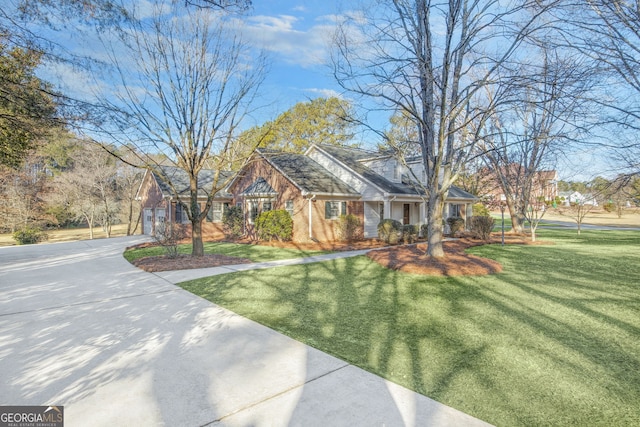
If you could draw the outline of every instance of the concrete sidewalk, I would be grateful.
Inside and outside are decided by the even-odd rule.
[[[0,402],[4,405],[64,405],[65,426],[202,426],[206,425],[225,426],[487,426],[483,422],[303,344],[191,294],[160,277],[134,268],[121,256],[125,247],[141,242],[140,237],[0,248]]]

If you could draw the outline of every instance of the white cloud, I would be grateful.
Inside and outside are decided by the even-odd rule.
[[[324,64],[328,58],[329,40],[335,28],[335,24],[326,20],[321,20],[314,25],[305,28],[304,19],[289,15],[283,15],[273,16],[261,15],[250,17],[244,22],[243,29],[245,36],[255,44],[281,57],[285,62],[307,67]]]
[[[342,99],[344,99],[343,95],[335,90],[331,89],[323,88],[304,88],[303,91],[319,95],[320,96],[326,98],[334,97]]]

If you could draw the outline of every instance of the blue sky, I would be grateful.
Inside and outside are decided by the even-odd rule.
[[[348,8],[355,3],[341,0],[284,0],[280,1],[262,0],[254,0],[252,9],[243,18],[245,39],[257,47],[266,49],[270,56],[271,68],[261,88],[258,104],[264,106],[253,114],[252,121],[248,125],[261,123],[274,118],[297,103],[322,96],[342,96],[348,99],[349,94],[342,94],[339,86],[333,79],[329,65],[329,41],[334,29],[337,17],[348,12]],[[49,80],[56,79],[69,94],[85,89],[93,83],[75,71],[67,68],[60,63],[56,73],[48,72]],[[574,153],[568,160],[567,164],[559,165],[561,179],[571,179],[573,174],[589,174],[581,168],[587,165],[593,167],[595,154],[593,148]],[[93,49],[95,54],[96,45],[76,34],[60,35],[59,42],[75,48],[80,53]],[[366,146],[373,147],[379,141],[372,133],[359,137]],[[387,117],[376,117],[378,127],[387,125]],[[135,4],[145,7],[147,0],[136,0]]]
[[[273,116],[287,110],[296,103],[317,97],[340,96],[340,88],[332,77],[328,64],[329,54],[329,39],[334,28],[335,16],[340,14],[338,1],[266,1],[256,0],[253,9],[246,17],[245,35],[258,47],[263,46],[269,53],[272,61],[271,70],[263,85],[263,98],[269,104],[264,110],[266,116]]]

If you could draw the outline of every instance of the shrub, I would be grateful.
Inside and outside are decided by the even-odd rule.
[[[399,221],[391,219],[383,219],[378,225],[378,237],[386,243],[391,244],[397,244],[399,240],[401,234],[403,230],[403,225]]]
[[[473,233],[479,238],[483,240],[488,240],[495,224],[494,218],[490,216],[473,216],[470,221],[470,228]]]
[[[427,238],[428,234],[428,224],[424,223],[426,224],[422,224],[420,228],[420,232],[423,238]]]
[[[293,221],[290,214],[285,210],[273,210],[260,213],[255,221],[256,231],[259,239],[271,241],[275,238],[280,241],[291,240],[293,229]]]
[[[39,243],[48,239],[48,235],[43,231],[40,228],[28,226],[22,228],[15,231],[12,236],[15,241],[20,245],[31,244]]]
[[[175,224],[172,222],[165,221],[156,224],[153,237],[158,244],[163,247],[168,258],[176,258],[178,255],[178,250],[179,242],[186,237],[185,227],[179,224]]]
[[[223,231],[226,237],[230,239],[235,239],[240,238],[243,234],[243,223],[244,219],[241,207],[237,206],[230,206],[224,209],[222,221],[223,225]]]
[[[403,225],[403,231],[402,233],[404,244],[413,243],[416,241],[418,233],[418,227],[415,225],[407,224],[409,225]]]
[[[464,220],[460,217],[449,217],[446,221],[449,226],[451,235],[455,235],[455,234],[463,229],[465,224]]]
[[[359,240],[363,239],[363,233],[362,224],[360,220],[357,216],[352,214],[346,215],[341,215],[339,219],[338,230],[338,235],[340,240],[348,242]]]
[[[488,208],[482,203],[475,203],[472,207],[473,212],[473,216],[490,216],[490,212]]]
[[[616,208],[613,202],[608,202],[603,205],[603,209],[607,212],[610,213],[615,211],[616,209]]]

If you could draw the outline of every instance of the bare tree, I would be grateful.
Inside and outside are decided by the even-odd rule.
[[[612,155],[615,171],[626,170],[630,176],[640,172],[640,144],[637,137],[640,126],[640,55],[640,11],[638,1],[618,0],[584,0],[582,1],[568,1],[563,8],[557,10],[559,21],[564,23],[560,27],[564,36],[559,42],[563,47],[574,49],[596,60],[601,68],[610,73],[601,80],[606,83],[601,95],[596,100],[601,110],[601,115],[598,125],[602,128],[603,144]]]
[[[486,121],[493,107],[481,93],[485,87],[498,84],[498,70],[515,57],[522,43],[545,22],[541,19],[545,11],[557,3],[524,0],[506,3],[498,0],[455,0],[449,1],[395,0],[388,2],[376,2],[341,25],[335,37],[334,74],[341,85],[353,93],[378,101],[378,108],[406,113],[415,126],[420,153],[426,173],[427,183],[424,187],[427,210],[427,255],[444,258],[442,218],[445,196],[472,152],[477,140],[474,134],[468,132],[471,123]]]
[[[585,200],[578,200],[574,202],[568,202],[568,206],[562,206],[558,207],[557,212],[561,215],[566,216],[570,218],[577,223],[577,234],[580,235],[583,222],[586,217],[596,206],[595,204],[591,203],[585,203]]]
[[[66,206],[77,218],[86,222],[89,228],[89,236],[93,240],[95,227],[99,222],[103,227],[108,237],[110,237],[111,228],[119,209],[116,184],[117,174],[115,159],[99,145],[88,141],[84,141],[83,149],[75,151],[72,168],[56,176],[53,181],[54,190],[50,195],[50,203]]]
[[[500,105],[487,123],[477,148],[484,153],[483,158],[502,191],[512,222],[512,231],[519,233],[524,231],[522,220],[528,219],[532,227],[532,238],[535,234],[534,224],[538,222],[544,211],[545,186],[549,185],[544,178],[544,169],[554,169],[555,159],[569,146],[579,141],[584,128],[583,122],[589,115],[588,107],[591,103],[587,96],[590,90],[593,75],[592,68],[583,66],[575,56],[564,57],[546,47],[539,50],[540,56],[531,54],[536,51],[532,47],[529,62],[515,68],[516,73],[509,78],[509,97]]]
[[[125,33],[126,61],[122,60],[122,52],[113,47],[112,59],[118,71],[122,90],[117,97],[117,101],[107,100],[109,108],[118,114],[122,125],[122,135],[140,153],[163,153],[189,175],[189,201],[182,200],[170,177],[164,175],[152,157],[143,158],[145,165],[150,168],[173,189],[175,199],[184,204],[192,229],[193,256],[203,256],[202,222],[211,206],[215,195],[227,185],[230,177],[222,171],[224,166],[232,163],[230,147],[240,124],[253,100],[265,73],[266,63],[264,55],[251,50],[226,15],[206,9],[175,10],[170,5],[157,3],[154,17],[138,23],[129,31]],[[208,188],[201,188],[198,174],[205,168],[214,170],[213,180]],[[205,206],[201,208],[198,201],[198,190],[205,190],[208,196]],[[248,149],[247,158],[253,153]]]

